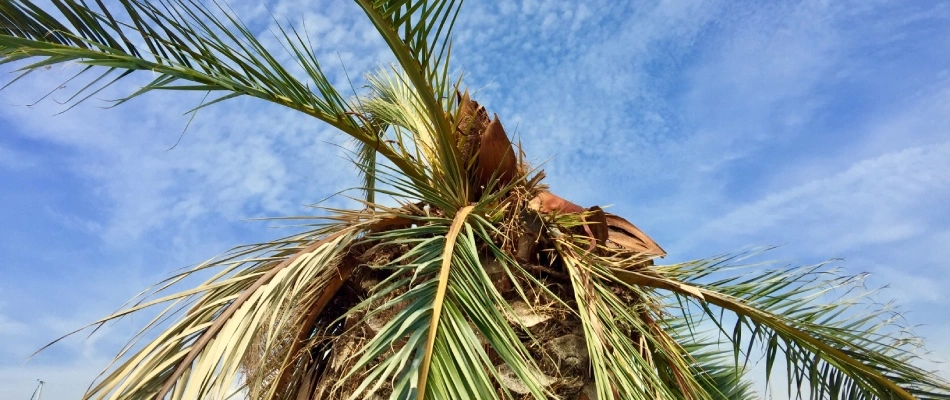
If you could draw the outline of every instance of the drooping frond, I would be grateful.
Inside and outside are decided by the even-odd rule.
[[[821,266],[780,269],[736,275],[704,283],[705,278],[731,267],[727,257],[661,267],[646,271],[612,270],[618,277],[628,283],[673,291],[683,304],[690,304],[704,312],[730,341],[738,362],[739,356],[758,346],[765,356],[766,375],[770,375],[780,354],[786,361],[790,391],[814,398],[950,398],[950,384],[910,363],[917,358],[918,341],[896,323],[897,314],[868,302],[853,277],[838,277]],[[845,297],[834,298],[835,291],[846,291]],[[848,296],[853,290],[859,290],[860,295]],[[728,323],[730,314],[735,323]]]
[[[324,377],[337,385],[333,388],[326,386],[321,398],[341,398],[334,391],[349,393],[345,398],[354,399],[367,398],[373,395],[398,399],[419,397],[437,399],[456,398],[490,399],[511,398],[508,392],[498,387],[499,367],[522,380],[534,398],[546,399],[537,367],[512,328],[505,312],[507,304],[487,272],[484,245],[493,247],[499,256],[505,253],[486,240],[486,221],[475,213],[485,212],[469,206],[451,218],[439,217],[416,217],[416,226],[370,235],[370,239],[384,245],[376,251],[405,247],[400,256],[375,268],[389,276],[375,285],[370,296],[352,310],[362,328],[354,328],[353,334],[366,336],[368,341],[342,370]],[[510,260],[503,268],[518,268]]]
[[[716,332],[701,326],[692,316],[676,315],[669,313],[661,321],[663,327],[670,337],[680,345],[686,353],[684,357],[690,360],[690,368],[703,390],[716,400],[742,400],[759,398],[753,389],[745,368],[735,362],[731,348],[725,348],[716,337]],[[676,299],[663,299],[664,303],[669,300]]]
[[[745,372],[741,367],[734,364],[731,355],[718,351],[718,342],[710,340],[703,340],[692,335],[684,335],[678,336],[674,334],[690,329],[682,326],[677,329],[667,325],[671,335],[687,352],[687,357],[695,362],[690,367],[703,390],[714,400],[748,400],[760,398],[755,392]]]
[[[596,255],[596,245],[589,236],[573,237],[566,233],[555,233],[555,247],[569,275],[579,316],[582,323],[598,398],[648,399],[665,398],[709,399],[711,395],[704,391],[688,359],[683,357],[688,353],[656,322],[662,319],[655,294],[635,286],[617,287],[619,283],[610,271],[611,266],[631,260],[641,263],[643,259],[609,259]],[[570,224],[570,219],[561,219],[562,223]]]
[[[136,348],[135,341],[118,354],[99,382],[91,387],[84,399],[163,398],[169,393],[174,398],[226,398],[246,386],[258,395],[265,388],[273,396],[298,390],[303,379],[288,379],[310,364],[310,347],[302,345],[313,339],[314,331],[323,329],[328,306],[356,266],[357,249],[353,247],[363,232],[370,232],[389,223],[383,216],[349,212],[336,217],[348,221],[344,224],[333,223],[311,231],[267,243],[241,247],[166,280],[144,295],[141,300],[93,324],[98,325],[150,307],[166,305],[165,309],[144,327],[136,338],[146,337],[165,320],[174,317],[179,318],[147,343]],[[187,277],[211,271],[215,274],[197,287],[159,297]],[[247,378],[245,382],[234,386],[241,371]],[[271,371],[259,375],[256,371]]]
[[[252,95],[305,112],[347,131],[356,132],[358,127],[345,113],[347,109],[343,99],[329,83],[312,54],[309,43],[294,31],[281,33],[310,79],[307,84],[298,80],[268,52],[247,27],[222,4],[215,3],[217,10],[208,9],[200,3],[174,0],[148,2],[133,0],[121,1],[121,8],[86,7],[84,3],[65,0],[50,0],[62,16],[57,18],[30,1],[13,0],[4,4],[4,24],[0,28],[3,63],[30,58],[41,58],[39,62],[23,67],[26,72],[45,65],[74,61],[89,65],[109,68],[108,72],[146,70],[160,73],[159,77],[131,97],[156,89],[226,91],[225,96]],[[112,80],[100,85],[83,87],[76,95],[98,90],[118,80]],[[60,18],[69,22],[60,23]]]
[[[144,303],[112,315],[102,321],[117,318],[145,307],[166,303],[172,303],[159,317],[182,308],[187,310],[181,318],[138,351],[128,356],[85,395],[88,399],[164,397],[165,393],[174,393],[176,398],[224,398],[230,394],[245,354],[256,335],[271,335],[294,326],[294,315],[287,310],[296,307],[306,291],[315,290],[330,281],[338,263],[340,251],[353,237],[340,235],[303,246],[299,243],[273,251],[272,255],[261,258],[246,258],[267,247],[256,246],[210,263],[199,266],[193,272],[215,267],[222,269],[214,277],[198,287]],[[274,345],[287,346],[276,341]]]

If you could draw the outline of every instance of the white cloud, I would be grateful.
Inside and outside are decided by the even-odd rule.
[[[835,249],[849,249],[861,246],[883,245],[917,236],[924,232],[931,216],[927,211],[933,206],[930,199],[934,195],[945,196],[950,193],[950,176],[944,172],[950,170],[950,142],[934,146],[912,148],[894,152],[858,162],[846,170],[826,178],[822,178],[766,196],[752,203],[742,206],[706,224],[690,239],[693,243],[707,240],[728,241],[738,237],[747,238],[761,237],[767,234],[772,238],[797,243],[808,243],[810,248],[819,253]],[[915,212],[923,207],[924,213]]]
[[[946,304],[948,299],[945,288],[947,281],[943,279],[935,279],[931,276],[921,275],[926,271],[904,271],[886,266],[877,266],[876,273],[879,281],[887,282],[889,290],[884,293],[900,304],[907,306],[916,306],[927,303],[936,304]],[[936,349],[946,349],[946,347],[930,347]],[[912,311],[913,308],[906,308]]]
[[[321,199],[336,190],[356,184],[355,174],[342,159],[341,150],[329,143],[345,143],[343,137],[332,133],[320,123],[255,99],[236,100],[201,111],[176,148],[170,150],[188,119],[179,115],[193,104],[168,95],[154,94],[145,101],[134,101],[112,110],[97,110],[89,102],[61,115],[49,117],[54,105],[44,104],[33,109],[4,109],[18,121],[18,130],[37,140],[48,140],[75,150],[69,157],[78,179],[91,181],[96,195],[102,199],[107,215],[104,231],[107,236],[137,236],[154,229],[186,222],[198,217],[217,214],[232,221],[253,216],[303,213],[303,205]],[[43,82],[21,85],[20,99]],[[102,120],[92,128],[87,122],[90,117]],[[290,157],[285,156],[290,149],[295,150]]]
[[[663,79],[650,69],[657,65],[675,67],[675,58],[687,54],[699,33],[720,14],[712,4],[700,2],[647,2],[634,5],[612,2],[588,2],[583,5],[555,3],[532,14],[496,16],[489,4],[469,5],[468,11],[476,13],[462,21],[455,55],[468,74],[467,83],[481,89],[476,98],[500,116],[508,129],[522,134],[529,158],[538,164],[554,156],[544,167],[555,190],[581,197],[573,199],[583,202],[603,201],[587,195],[599,194],[634,176],[646,176],[671,169],[665,155],[676,152],[678,138],[668,136],[676,122],[675,113],[660,97]],[[574,16],[549,33],[538,27],[544,19]],[[498,24],[513,27],[495,35],[477,34],[490,31]],[[613,181],[608,185],[596,185],[603,180]],[[595,176],[599,179],[578,178]],[[598,17],[584,17],[589,13]]]

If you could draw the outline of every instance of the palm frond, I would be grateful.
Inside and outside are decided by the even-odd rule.
[[[430,177],[425,184],[435,193],[441,193],[441,197],[454,204],[446,204],[447,209],[458,209],[466,205],[469,199],[469,183],[464,170],[458,168],[456,143],[454,137],[447,143],[442,143],[442,139],[436,132],[437,121],[432,121],[424,106],[421,95],[408,79],[407,74],[394,67],[388,70],[382,69],[365,77],[372,94],[361,102],[361,113],[373,120],[387,121],[389,129],[385,133],[385,140],[405,159],[414,160],[423,175]],[[446,144],[449,148],[447,153],[443,148]]]
[[[722,346],[720,341],[711,339],[715,332],[709,332],[702,327],[698,319],[691,315],[676,315],[668,314],[660,321],[664,329],[685,351],[684,357],[691,361],[690,368],[703,390],[716,400],[742,400],[759,398],[752,388],[751,383],[748,379],[746,368],[734,361],[732,347]],[[663,304],[675,303],[675,298],[662,300]]]
[[[426,385],[434,347],[438,331],[440,319],[445,303],[448,286],[448,280],[451,269],[456,242],[459,234],[464,226],[466,218],[472,210],[474,206],[465,206],[455,215],[447,233],[445,239],[437,281],[437,286],[432,303],[431,321],[429,326],[419,373],[418,385],[419,399],[424,398]],[[459,320],[464,323],[464,319]]]
[[[506,365],[526,386],[534,398],[546,398],[538,371],[503,311],[508,307],[485,270],[477,243],[483,243],[485,230],[478,227],[486,221],[475,215],[466,218],[467,211],[478,208],[466,208],[453,218],[429,217],[419,219],[418,226],[372,235],[372,239],[388,246],[408,246],[403,255],[378,268],[391,274],[372,290],[373,294],[354,309],[353,313],[364,313],[364,323],[380,318],[389,322],[377,329],[349,366],[337,390],[345,391],[342,383],[356,378],[362,383],[351,389],[348,398],[365,398],[373,394],[398,398],[512,398],[506,391],[498,386],[499,365]]]
[[[283,331],[297,327],[290,309],[298,308],[305,291],[318,290],[333,277],[340,252],[353,237],[337,236],[331,240],[321,240],[263,273],[249,274],[243,284],[232,281],[216,290],[209,291],[187,315],[153,342],[154,347],[147,347],[114,370],[112,374],[87,394],[87,398],[117,398],[140,397],[144,394],[164,399],[165,394],[175,390],[179,398],[224,398],[230,391],[249,346],[256,335],[280,335]],[[289,343],[274,340],[269,343],[276,346],[289,347]],[[128,384],[115,385],[123,376]],[[268,347],[264,353],[277,350]]]
[[[458,0],[386,0],[382,1],[356,0],[387,43],[407,76],[411,85],[418,90],[422,102],[436,131],[448,145],[451,141],[453,133],[444,113],[451,108],[454,99],[452,81],[449,71],[449,63],[451,44],[451,35],[462,1]]]
[[[439,180],[447,179],[457,198],[464,199],[465,193],[460,191],[468,182],[459,158],[454,129],[450,119],[455,113],[454,93],[456,88],[449,72],[449,64],[451,48],[451,35],[462,1],[458,0],[388,0],[384,1],[356,0],[372,22],[395,56],[404,76],[399,84],[411,88],[414,94],[412,103],[413,114],[423,113],[418,117],[412,115],[413,120],[426,121],[426,131],[416,132],[420,134],[431,132],[431,143],[426,144],[431,150],[444,174]],[[465,205],[463,200],[455,209]]]
[[[747,352],[756,345],[762,347],[765,355],[766,376],[770,374],[780,353],[786,359],[791,392],[804,393],[815,399],[828,397],[861,398],[948,398],[950,385],[934,375],[912,365],[918,341],[894,324],[896,315],[883,308],[876,308],[864,301],[864,295],[829,300],[827,296],[838,290],[856,289],[854,277],[836,277],[820,266],[776,270],[732,276],[709,283],[702,283],[703,278],[729,268],[728,257],[660,267],[649,271],[612,270],[618,278],[632,284],[669,290],[680,296],[682,301],[698,307],[719,326],[723,334],[730,339],[738,363],[739,354]],[[713,309],[725,310],[736,318],[733,328],[728,328],[726,315]]]
[[[635,286],[626,286],[628,293],[618,294],[616,282],[609,270],[615,261],[599,257],[585,248],[591,239],[583,236],[579,247],[567,233],[557,237],[556,248],[570,277],[578,313],[583,326],[598,398],[650,399],[661,398],[709,398],[691,369],[687,358],[682,357],[687,353],[656,321],[662,318],[653,307],[658,303],[654,295]]]
[[[700,384],[703,392],[707,393],[713,400],[747,400],[760,398],[752,388],[751,382],[744,379],[740,369],[730,362],[731,360],[727,355],[712,350],[717,344],[710,342],[695,343],[691,346],[684,345],[689,357],[697,361],[693,366],[694,376]]]
[[[382,69],[373,74],[367,74],[367,81],[372,94],[362,104],[362,112],[374,119],[392,122],[392,133],[389,140],[395,143],[396,148],[402,152],[406,158],[413,158],[424,164],[430,169],[440,167],[437,152],[435,130],[421,103],[420,96],[408,81],[404,73],[393,68],[392,72]]]
[[[399,157],[384,143],[379,143],[376,127],[365,124],[332,85],[315,57],[310,39],[293,28],[285,29],[278,25],[278,38],[306,77],[304,82],[282,65],[241,20],[223,3],[213,2],[214,8],[209,8],[198,2],[183,0],[144,1],[140,0],[123,0],[120,7],[105,8],[100,2],[94,7],[72,0],[49,0],[59,13],[56,17],[32,1],[10,0],[0,6],[0,64],[29,60],[34,62],[18,67],[23,75],[50,65],[71,62],[89,65],[73,78],[97,71],[102,72],[70,97],[70,102],[78,104],[107,87],[117,83],[134,71],[150,71],[158,76],[153,81],[121,100],[117,104],[155,90],[180,90],[224,93],[199,108],[242,95],[257,97],[313,116],[346,133],[384,156],[408,176],[420,178],[409,161]]]
[[[171,392],[173,398],[226,398],[235,391],[235,379],[243,370],[247,381],[236,388],[247,387],[255,393],[269,391],[272,395],[296,391],[305,380],[288,378],[306,370],[312,347],[303,345],[313,340],[314,329],[332,328],[332,324],[322,323],[317,318],[327,315],[326,308],[355,266],[353,245],[364,231],[372,231],[382,218],[365,218],[364,214],[348,212],[346,225],[333,223],[314,230],[264,244],[241,247],[166,280],[144,295],[143,300],[168,290],[176,283],[200,272],[218,270],[212,277],[197,287],[150,300],[137,302],[95,323],[101,324],[156,305],[169,304],[135,338],[143,338],[162,321],[175,316],[179,319],[138,350],[134,340],[119,354],[99,383],[91,387],[84,397],[90,399],[125,398],[163,398]],[[255,371],[272,371],[260,375]]]

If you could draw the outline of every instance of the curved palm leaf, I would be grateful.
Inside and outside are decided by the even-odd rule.
[[[77,76],[100,71],[100,75],[71,96],[70,100],[76,105],[135,71],[150,71],[159,75],[152,82],[123,99],[119,103],[155,90],[222,91],[221,96],[198,107],[205,107],[237,96],[248,95],[294,109],[324,121],[377,151],[399,168],[406,175],[417,179],[421,177],[412,163],[397,155],[377,138],[378,128],[364,123],[331,84],[315,58],[310,41],[294,29],[280,31],[284,43],[306,75],[307,82],[301,81],[279,62],[252,33],[246,25],[223,4],[215,2],[212,10],[197,2],[182,0],[144,1],[138,0],[122,0],[118,9],[107,9],[99,1],[95,7],[87,7],[86,3],[69,0],[50,0],[61,16],[55,16],[31,1],[14,0],[2,3],[0,29],[0,64],[26,60],[40,60],[20,67],[24,75],[49,65],[72,62],[88,65]]]
[[[766,375],[770,374],[778,355],[784,356],[787,361],[790,390],[809,394],[811,398],[949,398],[948,383],[910,363],[918,357],[914,351],[919,345],[918,340],[906,336],[906,330],[893,324],[893,319],[884,308],[860,312],[854,309],[868,293],[853,298],[845,297],[830,301],[825,297],[835,289],[849,291],[856,289],[855,277],[830,277],[832,272],[817,266],[756,272],[723,278],[711,283],[699,283],[702,279],[722,270],[736,267],[726,262],[727,258],[715,258],[643,271],[613,270],[617,278],[631,284],[668,290],[699,307],[732,342],[737,364],[739,352],[747,352],[755,345],[761,346],[765,354]],[[731,313],[737,318],[733,329],[727,329],[724,314],[714,311],[714,307]],[[743,338],[742,333],[751,331],[751,335]]]

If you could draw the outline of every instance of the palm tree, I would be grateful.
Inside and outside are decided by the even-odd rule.
[[[157,90],[201,91],[220,95],[199,108],[244,95],[283,105],[323,121],[350,136],[358,145],[352,160],[362,173],[362,209],[328,209],[327,216],[307,218],[307,231],[261,244],[242,246],[159,283],[122,310],[93,324],[97,325],[152,306],[166,307],[116,358],[84,398],[224,398],[238,390],[253,398],[319,399],[410,398],[460,399],[557,398],[575,399],[752,398],[744,367],[753,348],[762,351],[767,379],[774,367],[785,364],[791,391],[813,398],[950,398],[950,384],[913,365],[917,341],[892,323],[894,315],[882,308],[852,308],[868,299],[854,295],[855,278],[833,276],[822,265],[796,268],[740,268],[744,255],[723,256],[673,265],[653,265],[665,252],[634,225],[597,207],[582,208],[548,191],[543,171],[529,167],[500,122],[475,101],[449,67],[450,39],[461,1],[356,0],[392,52],[397,64],[368,74],[366,95],[346,100],[324,75],[306,34],[288,26],[277,33],[297,65],[281,65],[225,3],[178,0],[121,0],[108,6],[78,0],[52,0],[41,5],[28,0],[0,1],[0,64],[16,64],[23,75],[57,63],[79,63],[92,78],[71,99],[76,104],[138,71],[150,71],[158,77],[120,102]],[[174,293],[170,288],[193,274],[210,271],[215,275],[196,287]],[[390,208],[376,201],[377,194],[392,196],[399,204]],[[843,287],[846,297],[829,297]]]

